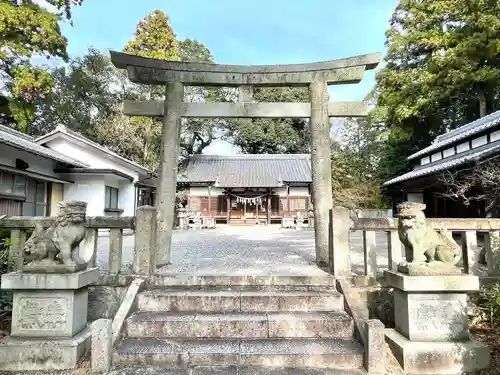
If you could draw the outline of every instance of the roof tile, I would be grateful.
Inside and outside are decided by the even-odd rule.
[[[2,126],[0,129],[0,143],[3,143],[43,157],[67,164],[80,167],[86,167],[87,165],[66,156],[56,151],[40,145],[34,142],[33,138],[6,127]]]
[[[306,154],[263,154],[261,155],[249,154],[243,155],[227,156],[209,155],[190,155],[186,170],[180,177],[178,181],[187,182],[215,182],[216,186],[225,187],[271,187],[280,186],[281,183],[294,182],[298,182],[311,183],[311,174],[310,155]]]

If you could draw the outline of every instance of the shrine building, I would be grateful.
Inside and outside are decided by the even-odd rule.
[[[190,155],[186,164],[178,179],[178,185],[188,189],[188,201],[186,209],[191,212],[200,212],[201,216],[213,216],[218,223],[237,224],[254,224],[260,222],[272,224],[281,222],[283,218],[300,215],[307,216],[311,195],[311,163],[309,154],[243,154],[231,156],[205,155]]]

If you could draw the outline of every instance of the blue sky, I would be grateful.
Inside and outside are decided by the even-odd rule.
[[[83,53],[91,46],[104,50],[121,50],[128,40],[132,38],[137,22],[155,9],[161,9],[169,14],[172,26],[178,38],[193,38],[206,45],[211,51],[217,62],[231,64],[277,64],[310,62],[333,59],[374,52],[383,52],[385,35],[389,20],[396,4],[397,0],[162,0],[84,0],[83,6],[74,9],[73,26],[63,24],[63,32],[69,41],[69,54],[75,56]],[[337,86],[331,90],[333,100],[362,100],[373,85],[374,74],[369,71],[361,84]]]
[[[83,53],[91,46],[103,50],[120,50],[133,36],[137,22],[155,9],[161,9],[170,16],[172,26],[179,39],[189,38],[196,39],[208,47],[218,63],[235,64],[279,64],[321,61],[375,52],[384,52],[385,32],[389,25],[389,20],[398,1],[393,0],[164,0],[84,0],[83,6],[73,9],[73,25],[63,24],[63,33],[68,38],[70,55],[74,57]],[[330,100],[362,100],[374,85],[374,72],[368,72],[360,84],[335,86],[330,89]]]

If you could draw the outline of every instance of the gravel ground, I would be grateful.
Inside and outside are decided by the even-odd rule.
[[[314,233],[310,230],[281,229],[278,225],[257,227],[240,227],[220,226],[215,229],[180,231],[174,231],[172,245],[172,265],[168,266],[168,271],[181,272],[193,272],[211,274],[254,274],[276,273],[306,275],[322,274],[315,264]],[[361,232],[353,232],[350,237],[351,245],[352,272],[359,273],[363,271],[363,256]],[[384,233],[377,233],[376,260],[379,269],[387,268],[387,241]],[[128,269],[132,263],[133,257],[134,235],[125,235],[123,241],[122,269]],[[100,267],[107,269],[108,265],[108,254],[109,238],[107,234],[99,236],[97,262]]]

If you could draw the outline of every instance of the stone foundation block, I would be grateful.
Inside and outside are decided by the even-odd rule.
[[[47,340],[48,339],[28,339],[17,337],[6,337],[0,341],[0,371],[30,371],[53,370],[70,369],[75,367],[79,359],[89,350],[90,346],[91,330],[86,328],[72,338]]]
[[[24,291],[14,291],[11,336],[16,337],[42,337],[46,338],[59,337],[69,338],[81,331],[86,326],[87,320],[88,291],[87,288],[77,290],[55,291],[56,290]]]
[[[407,374],[452,374],[466,372],[474,372],[490,366],[490,351],[488,347],[481,343],[471,340],[463,342],[425,342],[411,341],[406,338],[393,329],[385,329],[386,340],[399,363],[403,369]]]
[[[11,336],[0,340],[0,371],[47,370],[71,369],[75,367],[77,362],[90,348],[91,331],[87,326],[88,285],[97,281],[99,277],[99,271],[95,268],[74,273],[58,274],[43,273],[35,274],[14,272],[2,276],[2,289],[13,289],[13,307]]]
[[[394,292],[395,320],[395,328],[408,339],[414,341],[464,341],[469,339],[467,305],[467,294],[463,293],[458,294],[454,293],[409,293],[395,289]]]
[[[479,290],[479,277],[465,274],[459,275],[433,276],[410,276],[394,271],[385,270],[384,275],[385,283],[389,286],[408,292],[462,292],[466,292]]]

